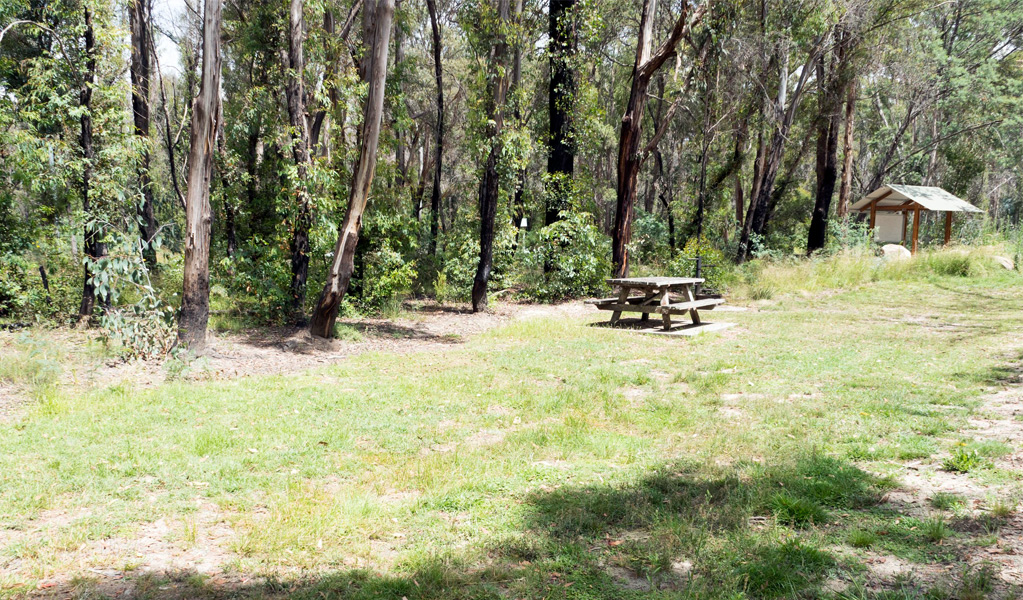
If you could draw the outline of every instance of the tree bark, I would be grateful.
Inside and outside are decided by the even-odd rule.
[[[303,0],[290,0],[289,6],[288,53],[288,75],[285,90],[292,141],[292,155],[296,165],[298,206],[291,243],[291,264],[292,278],[290,288],[292,318],[297,322],[301,321],[308,276],[309,254],[309,233],[312,222],[311,198],[307,184],[310,159],[310,139],[308,122],[306,116],[306,102],[304,86],[304,34]]]
[[[799,78],[790,98],[787,90],[788,68],[788,51],[784,50],[780,62],[778,95],[771,112],[775,113],[775,126],[769,143],[758,158],[763,162],[757,178],[753,185],[756,193],[751,194],[743,229],[740,237],[736,259],[739,264],[746,261],[752,253],[752,235],[763,235],[769,216],[769,207],[776,178],[782,161],[787,140],[810,74],[824,40],[819,40],[808,53],[806,62],[802,66]]]
[[[364,111],[359,157],[354,167],[348,205],[339,232],[330,271],[312,316],[310,331],[313,336],[331,338],[341,302],[349,286],[355,266],[354,259],[363,217],[374,177],[384,99],[390,31],[395,7],[394,0],[366,0],[363,7],[365,56],[360,62],[360,75],[369,85]]]
[[[431,197],[431,204],[429,250],[430,255],[437,255],[437,241],[441,208],[441,181],[444,133],[444,106],[443,77],[441,56],[442,52],[442,37],[436,9],[436,0],[426,0],[431,23],[432,35],[432,46],[436,87],[437,116],[436,120],[433,181]]]
[[[571,64],[576,52],[576,38],[571,20],[576,0],[550,0],[549,13],[549,57],[550,77],[548,99],[550,143],[547,168],[550,183],[554,188],[547,194],[548,201],[545,211],[544,225],[549,225],[560,219],[560,212],[564,209],[574,171],[575,154],[573,140],[572,112],[575,99],[574,71]]]
[[[856,81],[852,78],[847,85],[845,107],[845,121],[843,143],[843,161],[837,215],[841,218],[847,217],[852,192],[853,150],[855,126],[855,112],[857,88]]]
[[[205,0],[202,34],[202,67],[199,93],[193,103],[190,127],[190,145],[187,166],[185,253],[182,304],[179,319],[178,343],[197,353],[204,349],[209,312],[209,266],[211,223],[211,210],[209,192],[214,153],[222,108],[220,96],[221,68],[221,0]]]
[[[131,51],[130,74],[132,86],[132,100],[134,132],[143,142],[138,168],[139,185],[142,192],[142,201],[138,208],[140,234],[144,242],[143,249],[143,257],[150,268],[156,268],[157,260],[155,248],[151,245],[157,230],[154,211],[152,186],[149,174],[150,154],[150,124],[151,120],[150,95],[151,62],[152,42],[150,36],[150,0],[129,0],[128,7],[131,38]]]
[[[97,290],[93,280],[93,262],[105,256],[105,245],[102,241],[102,232],[97,219],[93,219],[95,208],[91,194],[91,183],[93,163],[95,156],[91,113],[93,89],[96,79],[95,37],[91,10],[86,6],[84,10],[85,31],[84,36],[84,43],[86,70],[85,77],[79,96],[79,100],[82,113],[80,120],[80,143],[83,161],[81,187],[83,213],[86,219],[84,234],[85,272],[82,299],[79,311],[79,322],[90,319],[94,310]]]
[[[487,286],[492,269],[494,229],[500,185],[498,169],[498,161],[503,149],[501,139],[504,117],[504,107],[509,84],[508,69],[508,46],[503,26],[510,20],[510,0],[497,0],[497,12],[500,23],[497,38],[491,50],[489,63],[491,70],[488,78],[487,101],[488,124],[486,130],[486,137],[491,146],[485,166],[484,174],[480,188],[480,251],[478,265],[471,293],[472,309],[474,313],[484,310],[487,305]]]
[[[841,93],[844,87],[843,74],[845,68],[842,47],[843,34],[838,33],[839,40],[829,70],[825,65],[825,60],[821,56],[817,62],[817,73],[819,89],[818,100],[819,110],[816,121],[817,138],[815,167],[816,179],[815,202],[808,234],[807,254],[823,249],[826,243],[827,228],[830,208],[838,177],[837,157],[838,153],[838,138],[841,125]]]
[[[612,265],[614,277],[627,277],[629,268],[628,246],[631,240],[631,225],[637,193],[637,177],[643,159],[640,155],[641,127],[649,83],[653,75],[668,58],[674,54],[678,43],[702,17],[710,4],[710,0],[695,8],[685,2],[669,37],[652,53],[652,39],[657,0],[644,0],[630,95],[621,123],[617,166],[616,209],[612,238]]]

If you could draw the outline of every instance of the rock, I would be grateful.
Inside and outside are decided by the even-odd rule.
[[[885,259],[895,261],[910,259],[912,256],[911,252],[903,246],[895,244],[887,244],[882,247],[882,252]]]
[[[1006,257],[998,256],[993,256],[992,258],[1005,269],[1010,271],[1015,270],[1015,266],[1014,261]]]

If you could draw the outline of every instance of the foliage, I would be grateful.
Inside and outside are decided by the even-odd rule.
[[[598,295],[606,289],[605,279],[610,271],[610,246],[606,237],[602,235],[589,214],[568,210],[561,212],[561,219],[541,229],[536,236],[530,239],[531,247],[524,249],[524,293],[527,297],[545,302],[550,302],[575,297]]]
[[[391,248],[389,240],[385,239],[382,245],[365,256],[365,268],[363,276],[362,302],[369,307],[378,308],[397,305],[411,292],[416,276],[416,261],[406,261],[403,255]]]
[[[445,286],[450,292],[446,295],[448,299],[464,302],[469,300],[470,295],[479,260],[480,248],[478,236],[478,221],[448,234],[442,240],[443,267],[440,272],[444,275]],[[490,289],[495,291],[506,288],[511,281],[513,269],[515,265],[516,237],[516,230],[509,221],[499,218],[495,226],[494,255],[493,259],[494,265],[490,280]]]
[[[698,257],[700,266],[700,276],[706,280],[704,286],[714,290],[725,289],[735,280],[735,270],[728,258],[705,237],[698,239],[694,237],[689,239],[681,250],[672,259],[667,266],[668,275],[683,277],[695,277]]]

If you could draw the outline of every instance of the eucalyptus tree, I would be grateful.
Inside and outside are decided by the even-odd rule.
[[[369,197],[375,174],[387,75],[389,39],[395,7],[394,0],[365,0],[363,7],[363,44],[365,52],[359,64],[360,77],[369,85],[364,107],[359,156],[353,169],[348,204],[339,231],[327,280],[312,315],[310,331],[313,336],[331,338],[341,302],[349,286],[355,268],[354,259],[363,217]]]
[[[626,277],[629,271],[629,244],[631,239],[633,211],[637,194],[637,178],[644,158],[641,154],[641,127],[651,78],[668,59],[676,54],[676,48],[681,41],[689,37],[693,29],[700,21],[710,6],[711,0],[695,6],[684,0],[675,23],[666,39],[654,51],[653,46],[654,25],[657,9],[657,0],[644,0],[642,8],[629,100],[621,120],[617,167],[617,199],[612,244],[613,273],[615,277]],[[658,138],[656,133],[652,141],[655,146]]]
[[[577,49],[577,35],[574,25],[576,0],[549,0],[549,36],[548,49],[550,74],[548,90],[549,148],[547,165],[548,185],[553,188],[548,194],[549,199],[545,208],[544,225],[549,225],[560,219],[560,213],[565,207],[565,199],[574,174],[575,152],[572,119],[575,90],[574,60]]]
[[[158,262],[154,243],[157,232],[154,204],[153,183],[149,172],[150,166],[151,92],[150,88],[153,45],[152,41],[151,0],[129,0],[128,7],[131,43],[130,75],[132,87],[132,105],[134,133],[139,138],[140,146],[138,164],[138,181],[141,197],[138,208],[139,229],[143,240],[144,258],[151,268]]]
[[[210,203],[210,183],[215,149],[222,116],[222,106],[220,93],[221,79],[221,30],[222,8],[221,0],[204,0],[202,35],[202,63],[199,93],[193,102],[190,126],[190,147],[187,162],[186,220],[182,302],[179,317],[178,343],[198,353],[204,349],[209,312],[210,273],[210,246],[212,213]]]
[[[487,287],[493,265],[494,228],[500,190],[499,160],[503,149],[502,133],[505,119],[505,105],[510,82],[508,29],[511,22],[510,0],[494,0],[494,6],[481,1],[478,6],[481,21],[492,39],[488,60],[489,69],[484,100],[486,121],[484,136],[489,147],[479,190],[480,246],[479,258],[471,293],[472,312],[480,312],[487,307]]]

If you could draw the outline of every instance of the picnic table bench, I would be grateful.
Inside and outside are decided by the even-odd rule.
[[[645,277],[643,278],[614,278],[606,280],[608,284],[619,289],[618,297],[598,299],[587,301],[599,309],[613,311],[610,322],[612,326],[618,322],[623,312],[636,312],[642,314],[641,320],[646,321],[651,313],[661,314],[664,331],[671,330],[671,315],[689,314],[694,325],[700,325],[699,308],[711,309],[725,301],[720,298],[697,298],[693,286],[704,282],[704,278],[668,277]],[[682,298],[676,301],[671,300],[673,294]]]

